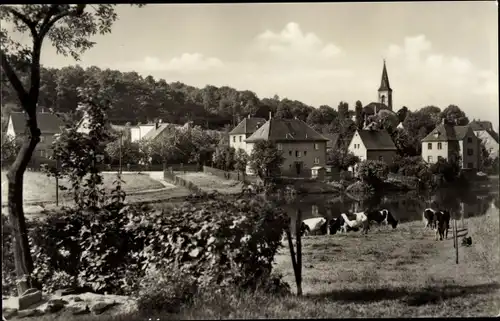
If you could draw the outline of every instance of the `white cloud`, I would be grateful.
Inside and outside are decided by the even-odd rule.
[[[498,80],[497,73],[492,70],[482,70],[473,64],[469,59],[452,55],[447,55],[435,52],[429,39],[424,35],[419,35],[405,38],[402,44],[392,44],[388,46],[386,53],[388,60],[389,76],[395,92],[399,100],[407,101],[409,105],[414,104],[413,108],[419,108],[429,104],[437,105],[443,108],[451,104],[456,104],[464,110],[471,118],[478,117],[484,118],[491,117],[498,117]],[[394,85],[398,83],[405,84],[404,88]],[[407,104],[402,101],[401,104]]]
[[[325,60],[338,56],[342,51],[339,47],[332,43],[325,43],[315,34],[311,32],[307,33],[303,32],[298,24],[294,22],[289,22],[278,34],[268,29],[255,38],[257,46],[261,51],[270,53],[279,59],[296,60],[300,59],[306,61],[309,59],[320,59]]]
[[[202,54],[198,53],[185,53],[178,57],[175,57],[167,61],[163,61],[156,57],[147,56],[143,60],[123,64],[126,69],[141,71],[172,71],[180,73],[184,73],[203,72],[212,70],[223,67],[224,65],[220,59],[212,57],[206,57]]]

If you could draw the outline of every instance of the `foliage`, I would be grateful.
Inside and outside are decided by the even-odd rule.
[[[397,111],[397,115],[399,122],[404,122],[409,112],[408,108],[405,106],[404,106],[399,110]]]
[[[8,165],[13,163],[21,147],[22,142],[18,139],[13,138],[9,136],[5,136],[7,137],[3,137],[2,141],[1,152],[1,160],[2,166]]]
[[[391,133],[391,137],[397,149],[398,155],[406,157],[408,156],[410,157],[419,155],[419,151],[418,147],[420,144],[415,137],[411,137],[406,129],[397,128]]]
[[[421,157],[422,156],[405,157],[397,156],[394,160],[390,167],[390,171],[394,173],[400,174],[406,176],[411,176],[420,178],[422,174],[426,172],[427,166]]]
[[[218,147],[212,157],[212,163],[214,167],[220,169],[228,171],[230,171],[234,169],[236,164],[235,157],[236,152],[234,148],[226,146],[222,146],[224,147]]]
[[[131,142],[130,140],[122,139],[124,140],[117,139],[106,145],[105,152],[107,157],[110,164],[118,164],[121,157],[121,164],[138,164],[143,157],[140,150],[139,144],[136,142]]]
[[[262,140],[255,143],[251,154],[249,160],[250,166],[253,171],[258,174],[261,179],[272,177],[279,176],[281,169],[280,169],[284,159],[281,152],[277,148],[276,144],[273,141]]]
[[[235,169],[241,172],[245,172],[248,161],[248,156],[246,152],[242,149],[238,149],[237,153],[236,151],[235,162]]]
[[[436,123],[431,114],[425,112],[421,110],[414,112],[410,112],[407,116],[403,124],[404,128],[412,139],[411,141],[413,149],[417,150],[419,155],[421,151],[421,140],[431,132],[435,127]]]
[[[355,124],[357,129],[362,129],[364,124],[364,118],[363,107],[362,102],[358,100],[355,105]]]
[[[226,200],[218,196],[210,198],[188,198],[185,204],[163,210],[154,210],[144,206],[126,206],[122,203],[108,204],[95,211],[69,208],[49,216],[43,221],[36,221],[36,226],[30,229],[30,239],[37,268],[33,275],[45,285],[45,289],[51,288],[55,273],[65,273],[71,277],[71,281],[81,287],[89,287],[98,293],[109,292],[127,294],[135,294],[146,270],[154,269],[167,272],[177,267],[186,275],[190,275],[196,279],[196,284],[203,287],[214,286],[237,286],[252,289],[271,274],[273,258],[281,244],[281,234],[289,222],[285,213],[263,200]],[[4,283],[3,287],[12,289],[13,283]],[[4,240],[9,236],[4,231]],[[7,254],[7,262],[12,259]]]
[[[371,186],[378,186],[387,178],[389,171],[389,167],[385,162],[372,160],[367,160],[360,163],[358,169],[358,175],[362,181]]]
[[[441,110],[440,108],[436,106],[431,105],[422,108],[418,111],[421,113],[429,115],[431,119],[434,123],[436,125],[440,123],[442,119],[441,116]]]
[[[460,158],[457,154],[453,157],[450,157],[450,159],[446,159],[442,158],[438,159],[438,161],[430,166],[430,170],[433,174],[438,175],[444,179],[444,181],[450,183],[455,181],[459,177],[461,168],[460,167]]]
[[[461,126],[466,125],[470,122],[466,115],[458,106],[454,105],[450,105],[440,113],[440,119],[444,119],[445,123],[446,123],[454,125],[459,125]]]
[[[360,161],[359,158],[347,150],[338,148],[340,149],[333,149],[327,152],[327,159],[328,165],[331,165],[341,170],[348,170],[349,167],[354,165]]]

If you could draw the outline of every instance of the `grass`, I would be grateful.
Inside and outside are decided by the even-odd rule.
[[[225,194],[236,194],[241,192],[242,183],[238,181],[234,180],[229,180],[218,177],[217,176],[202,172],[175,172],[176,175],[186,180],[191,182],[203,190],[209,192],[215,190],[220,193]]]
[[[38,202],[55,202],[56,198],[56,185],[55,178],[49,177],[43,173],[37,172],[26,172],[24,178],[23,194],[25,203]],[[151,178],[147,174],[127,173],[123,173],[122,178],[125,182],[123,185],[123,189],[128,193],[144,190],[159,189],[164,187],[161,183]],[[104,187],[109,190],[114,188],[113,183],[116,179],[116,174],[108,173],[103,173]],[[2,171],[1,175],[2,189],[2,203],[6,203],[8,193],[6,172]],[[65,179],[61,179],[58,184],[65,186],[69,186],[69,182]],[[70,199],[65,192],[59,191],[59,197],[61,198]]]
[[[261,293],[247,294],[236,291],[229,295],[213,295],[197,299],[192,306],[183,308],[179,313],[158,315],[159,320],[200,319],[312,318],[389,317],[462,317],[495,316],[500,312],[500,290],[498,270],[500,255],[498,249],[500,245],[499,216],[498,210],[491,209],[485,216],[467,219],[466,225],[473,242],[471,247],[459,247],[459,265],[455,264],[455,254],[451,237],[444,241],[435,241],[433,232],[424,230],[421,222],[402,223],[396,230],[374,229],[365,237],[356,232],[345,235],[305,237],[303,241],[303,297],[297,297],[293,294],[283,297]],[[127,315],[116,316],[102,315],[101,316],[61,317],[55,320],[86,321],[94,320],[125,321],[149,319],[156,320],[154,315],[141,316]],[[275,270],[281,272],[295,291],[295,284],[288,251],[284,249],[276,258]],[[37,320],[54,320],[48,316]]]

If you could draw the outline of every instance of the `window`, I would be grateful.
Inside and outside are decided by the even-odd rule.
[[[307,151],[304,151],[303,154],[305,157],[307,155]]]
[[[296,151],[296,153],[295,151],[296,157],[301,157],[301,155],[300,151]]]
[[[40,156],[44,158],[46,157],[46,153],[45,150],[40,150]]]
[[[428,150],[432,150],[432,143],[428,143]]]
[[[467,150],[467,154],[468,156],[472,156],[473,154],[473,149],[469,148]]]
[[[236,136],[233,136],[233,142],[236,142]]]
[[[242,142],[242,136],[239,136],[239,142]]]
[[[319,158],[317,157],[315,157],[314,162],[314,164],[319,164],[320,162]]]
[[[277,145],[277,149],[280,151],[284,150],[283,149],[283,147],[281,143],[278,143]]]
[[[314,149],[317,150],[319,150],[319,144],[317,143],[314,144]]]
[[[437,149],[440,150],[442,149],[442,143],[439,142],[437,145]]]
[[[470,163],[469,161],[468,166],[469,169],[473,168],[473,163]]]
[[[289,154],[289,156],[292,156],[292,151],[290,149]]]
[[[472,137],[468,137],[467,140],[468,143],[472,143]]]
[[[379,156],[378,160],[380,161],[384,161],[383,156]]]
[[[443,159],[443,157],[442,156],[438,156],[437,159],[438,161]]]
[[[40,142],[44,142],[44,138],[46,138],[44,136],[40,136]]]
[[[432,163],[433,161],[433,157],[432,156],[428,156],[428,163]]]

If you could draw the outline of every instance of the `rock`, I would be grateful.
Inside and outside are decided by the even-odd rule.
[[[18,311],[17,309],[9,308],[4,308],[3,310],[2,308],[2,313],[5,318],[9,319],[17,315]]]
[[[32,317],[35,316],[43,314],[42,312],[36,309],[24,309],[26,310],[21,310],[17,313],[17,317],[20,318]]]
[[[35,288],[29,288],[31,289],[27,289],[22,295],[23,296],[29,295],[30,294],[35,293],[39,290]]]
[[[77,305],[73,305],[68,307],[68,310],[74,315],[80,315],[89,313],[90,311],[87,304],[79,304]]]
[[[69,303],[68,302],[64,300],[60,299],[52,299],[48,301],[47,304],[46,308],[43,310],[48,313],[52,313],[57,312],[64,308],[65,305]]]
[[[55,295],[60,296],[64,296],[74,294],[76,293],[76,290],[71,288],[68,288],[64,289],[60,289],[55,291]]]
[[[102,302],[98,302],[96,303],[90,308],[92,312],[93,312],[96,314],[100,314],[102,313],[111,307],[115,305],[115,302],[113,301],[104,301]]]
[[[31,288],[24,293],[28,293],[18,298],[19,308],[19,310],[23,310],[26,309],[34,304],[41,302],[42,298],[42,292],[38,290],[34,289],[34,292]]]
[[[75,302],[80,302],[84,300],[82,299],[78,296],[76,296],[71,299]]]

